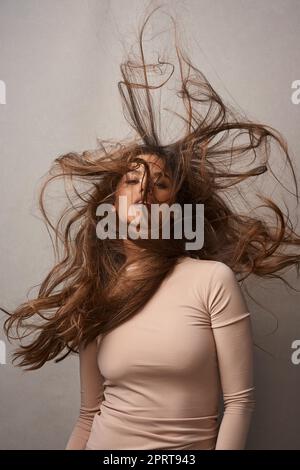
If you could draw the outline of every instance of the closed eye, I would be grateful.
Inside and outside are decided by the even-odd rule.
[[[132,179],[130,180],[126,180],[126,184],[127,184],[131,185],[130,184],[134,185],[135,184],[139,184],[140,182],[140,180],[136,179]],[[158,182],[154,184],[161,189],[167,189],[168,187],[168,185],[164,183]]]
[[[133,180],[126,180],[126,183],[129,184],[138,184],[139,182],[139,180],[131,179]]]
[[[162,189],[166,189],[169,187],[165,184],[163,183],[158,183],[160,182],[156,183],[156,187],[157,186]]]

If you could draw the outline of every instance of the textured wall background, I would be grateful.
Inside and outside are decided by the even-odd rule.
[[[119,64],[122,58],[124,39],[130,44],[147,2],[139,0],[0,0],[0,81],[1,234],[1,304],[13,308],[25,300],[29,288],[39,284],[52,265],[51,246],[48,235],[37,211],[37,184],[57,155],[69,151],[79,151],[96,147],[96,137],[117,138],[128,134],[129,128],[123,117],[117,82],[120,78]],[[272,125],[284,134],[295,157],[299,175],[299,145],[300,104],[291,102],[292,83],[300,77],[299,34],[300,1],[296,0],[198,0],[169,1],[164,2],[177,16],[192,58],[222,96],[229,102],[243,109],[249,117]],[[257,404],[248,441],[248,449],[300,449],[300,404],[299,399],[300,365],[293,364],[291,343],[300,337],[299,294],[287,290],[282,283],[249,283],[255,295],[278,317],[279,327],[274,334],[268,335],[276,325],[273,318],[250,301],[256,343],[274,354],[274,358],[255,347]],[[0,338],[7,344],[7,363],[0,366],[0,449],[64,449],[79,411],[79,390],[78,357],[73,356],[58,364],[48,364],[38,371],[26,372],[11,365],[9,356],[12,346],[7,343],[1,329]],[[289,274],[289,280],[300,288],[294,271]]]

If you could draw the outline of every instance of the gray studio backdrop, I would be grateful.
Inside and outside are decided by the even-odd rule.
[[[0,0],[0,58],[1,238],[1,304],[13,309],[25,300],[29,290],[40,283],[52,265],[52,249],[48,235],[37,209],[37,190],[40,179],[57,155],[69,151],[80,151],[96,147],[96,137],[115,138],[127,136],[129,129],[123,117],[117,82],[120,78],[119,64],[123,53],[123,37],[131,44],[147,2],[138,0]],[[183,38],[190,47],[192,58],[226,100],[244,110],[249,117],[272,125],[284,134],[295,157],[298,174],[300,149],[299,137],[300,109],[299,98],[292,100],[292,84],[300,78],[299,34],[300,2],[295,0],[187,0],[163,2],[181,21],[184,31]],[[292,360],[292,342],[300,339],[300,295],[287,289],[280,282],[257,283],[249,281],[248,286],[258,300],[262,301],[279,320],[278,330],[270,334],[276,326],[273,317],[249,300],[256,342],[273,354],[275,358],[255,347],[256,408],[248,441],[248,449],[300,449],[300,403],[299,399],[300,364]],[[48,363],[38,371],[27,372],[12,365],[10,355],[12,350],[1,329],[2,355],[6,345],[6,363],[0,364],[0,449],[64,449],[77,417],[80,399],[78,365],[78,356],[70,356],[60,364]],[[291,283],[300,288],[294,270],[287,274]]]

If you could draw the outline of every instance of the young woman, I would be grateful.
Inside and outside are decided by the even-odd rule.
[[[37,369],[53,358],[60,362],[71,352],[79,352],[81,395],[80,412],[65,449],[244,449],[255,403],[253,369],[253,343],[250,313],[239,283],[250,274],[274,277],[286,267],[299,264],[300,237],[294,231],[290,220],[273,200],[245,185],[247,196],[256,195],[264,202],[263,206],[248,205],[244,213],[241,206],[243,186],[249,178],[259,177],[260,189],[269,168],[270,142],[276,142],[286,157],[297,189],[297,183],[284,139],[273,128],[235,117],[206,79],[176,47],[181,79],[180,94],[187,112],[183,119],[187,126],[185,134],[173,143],[162,144],[157,128],[151,93],[157,87],[149,84],[148,71],[161,73],[162,62],[147,65],[144,60],[142,35],[150,14],[144,23],[140,36],[141,61],[129,59],[121,68],[123,78],[119,86],[129,121],[139,135],[138,140],[105,148],[104,142],[95,152],[71,153],[58,157],[50,171],[50,181],[61,176],[86,183],[87,189],[81,192],[74,186],[74,193],[82,205],[70,205],[64,216],[68,216],[66,226],[62,227],[63,216],[54,228],[45,212],[43,200],[46,183],[41,191],[40,206],[45,219],[55,231],[57,254],[59,240],[65,249],[64,254],[43,282],[36,298],[23,304],[10,314],[5,323],[5,331],[9,339],[11,330],[16,325],[19,340],[21,326],[39,333],[32,342],[19,348],[14,359],[21,358],[20,366]],[[204,243],[200,249],[187,248],[187,235],[164,237],[161,231],[158,238],[98,237],[97,225],[104,215],[97,216],[100,204],[110,204],[114,210],[118,235],[121,222],[129,227],[135,219],[130,206],[143,203],[149,217],[155,204],[166,204],[171,208],[174,202],[182,209],[182,226],[197,224],[196,215],[185,212],[185,204],[204,205]],[[43,321],[26,325],[26,319],[39,315]],[[120,202],[125,200],[128,209],[124,216]],[[269,218],[256,210],[261,207],[267,209]],[[299,252],[285,252],[284,248],[294,246]],[[219,411],[220,397],[224,404],[223,416]],[[261,155],[264,161],[254,165],[255,160]],[[246,134],[246,143],[237,141]],[[171,229],[176,224],[171,216]],[[186,64],[189,72],[184,74]]]
[[[185,255],[162,283],[158,289],[138,314],[115,328],[103,337],[96,338],[84,349],[80,350],[81,402],[80,415],[67,444],[66,449],[220,449],[240,449],[244,447],[254,405],[252,341],[250,315],[232,271],[223,262],[208,260],[196,260]],[[151,205],[155,201],[171,203],[171,183],[162,158],[152,155],[142,155],[149,167],[149,177],[137,167],[129,171],[117,186],[117,197],[124,196],[128,206],[144,199],[148,177],[151,183],[147,199]],[[125,246],[126,257],[132,261],[127,270],[128,276],[140,277],[139,260],[141,255],[132,242],[126,239]],[[225,411],[221,427],[218,432],[219,381],[218,372],[221,374]],[[160,172],[164,175],[159,180],[155,174]],[[157,269],[153,269],[153,275],[157,274]]]

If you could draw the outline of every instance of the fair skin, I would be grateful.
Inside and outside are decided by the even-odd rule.
[[[171,204],[173,201],[171,195],[171,176],[166,169],[164,160],[155,155],[147,154],[145,155],[139,155],[139,157],[148,163],[150,175],[149,190],[147,196],[145,193],[147,181],[147,172],[143,164],[135,165],[132,164],[129,171],[122,177],[117,187],[115,203],[116,212],[119,214],[119,196],[125,196],[127,203],[127,207],[129,210],[130,205],[140,203],[146,198],[146,204],[150,205],[154,203],[160,204],[164,203]],[[130,239],[124,239],[124,247],[127,259],[133,257],[136,253],[138,249]],[[127,221],[130,222],[136,216],[127,214]]]

